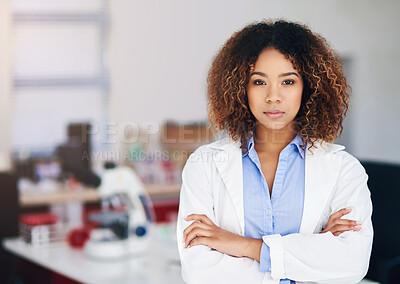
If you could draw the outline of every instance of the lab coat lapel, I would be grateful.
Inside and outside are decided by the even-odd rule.
[[[313,233],[319,221],[328,200],[336,183],[340,168],[340,162],[338,157],[332,153],[345,148],[344,146],[324,143],[322,145],[318,143],[316,148],[306,151],[305,170],[305,190],[303,214],[299,233],[304,234]],[[244,216],[243,191],[242,155],[239,143],[230,143],[224,143],[216,145],[215,148],[219,149],[218,153],[214,155],[214,160],[218,171],[223,181],[233,203],[240,226],[241,234],[244,235]]]
[[[340,163],[337,156],[333,154],[328,154],[325,150],[320,148],[320,144],[316,149],[312,149],[313,153],[307,150],[305,164],[305,186],[304,207],[301,225],[299,233],[304,234],[314,233],[314,232],[329,198],[336,183],[340,168]],[[337,145],[333,145],[334,148],[332,152],[344,148],[344,147]]]
[[[215,164],[224,184],[233,203],[240,226],[241,234],[244,235],[244,216],[243,193],[243,185],[242,162],[242,157],[241,150],[238,143],[232,143],[225,145],[222,149],[223,151],[218,152],[214,157]]]

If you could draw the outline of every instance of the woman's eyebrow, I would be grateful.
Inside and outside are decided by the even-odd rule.
[[[252,72],[250,75],[250,77],[254,75],[258,75],[262,76],[266,78],[268,78],[268,77],[265,73],[261,72],[257,72],[259,71],[255,72]]]
[[[292,75],[294,75],[298,77],[300,76],[296,73],[294,72],[288,72],[286,73],[281,74],[277,77],[284,77]]]
[[[277,76],[280,77],[284,77],[292,75],[294,75],[298,77],[300,76],[297,73],[293,72],[285,72],[287,73],[283,73]],[[258,75],[262,76],[266,78],[268,78],[268,77],[265,73],[257,71],[256,72],[252,72],[250,75],[250,77],[254,75]]]

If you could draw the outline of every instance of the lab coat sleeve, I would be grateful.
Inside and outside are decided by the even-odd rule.
[[[273,280],[287,278],[298,281],[310,281],[320,283],[358,283],[365,275],[368,269],[370,255],[372,246],[373,232],[371,219],[372,205],[367,184],[368,177],[364,169],[357,159],[344,151],[336,154],[342,155],[342,162],[333,198],[330,203],[330,215],[345,207],[352,207],[353,211],[342,218],[363,222],[361,231],[349,231],[335,237],[331,232],[320,234],[291,234],[286,236],[272,235],[263,237],[264,242],[270,247],[271,259],[271,272]]]
[[[192,223],[184,220],[185,217],[190,214],[204,214],[209,218],[217,225],[213,207],[213,198],[210,181],[211,170],[210,155],[201,156],[197,151],[189,157],[182,174],[182,186],[180,196],[180,201],[177,225],[177,233],[178,249],[180,257],[182,269],[182,278],[188,283],[256,283],[263,283],[263,279],[266,274],[259,271],[259,263],[252,259],[244,257],[242,258],[233,257],[214,250],[204,245],[199,245],[187,248],[184,248],[183,237],[183,230]],[[278,283],[276,282],[267,282],[270,283]]]

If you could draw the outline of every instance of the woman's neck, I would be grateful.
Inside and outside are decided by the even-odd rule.
[[[265,153],[279,155],[280,152],[293,140],[296,135],[296,133],[293,128],[289,126],[284,129],[276,130],[272,130],[267,128],[261,124],[257,124],[255,134],[254,140],[254,144],[255,150],[259,153]]]

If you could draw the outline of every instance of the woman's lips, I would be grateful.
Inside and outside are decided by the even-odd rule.
[[[270,118],[275,119],[279,118],[283,116],[284,112],[278,111],[270,111],[266,112],[263,112]]]

